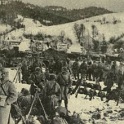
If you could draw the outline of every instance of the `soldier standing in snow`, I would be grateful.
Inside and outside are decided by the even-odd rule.
[[[72,68],[73,74],[75,79],[79,79],[79,64],[78,59],[76,59],[72,66]]]
[[[57,82],[59,83],[61,90],[61,96],[60,105],[63,99],[64,100],[66,109],[68,109],[68,96],[69,90],[71,86],[72,82],[70,77],[70,73],[69,73],[67,68],[63,67],[61,72],[58,76],[57,78]]]
[[[85,79],[87,69],[87,65],[85,61],[85,59],[82,64],[80,66],[81,80],[82,78]]]
[[[10,114],[11,104],[15,102],[17,99],[17,94],[16,89],[12,82],[11,82],[6,78],[8,77],[7,74],[8,72],[4,69],[0,71],[0,95],[2,100],[2,96],[6,96],[5,102],[3,106],[1,104],[0,107],[0,124],[13,124],[12,120],[10,116]],[[1,100],[0,102],[2,102]]]
[[[92,78],[91,80],[92,70],[93,72],[92,67],[92,62],[90,60],[87,64],[87,74],[86,79],[90,80],[91,82]]]
[[[61,98],[61,90],[59,85],[56,81],[56,75],[54,74],[50,74],[49,79],[49,80],[46,84],[45,90],[46,92],[46,103],[48,103],[48,107],[47,105],[48,110],[52,116],[54,114],[55,106],[58,106],[59,105],[59,101]]]

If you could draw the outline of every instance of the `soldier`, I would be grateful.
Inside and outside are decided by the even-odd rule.
[[[0,95],[2,100],[2,97],[6,96],[5,103],[1,103],[0,108],[0,124],[13,124],[12,121],[11,116],[10,118],[10,114],[11,104],[14,103],[17,99],[17,95],[18,97],[16,90],[16,89],[13,83],[8,80],[7,70],[4,69],[0,71]]]
[[[46,84],[45,90],[46,92],[46,103],[48,103],[48,106],[47,107],[49,112],[50,110],[50,114],[54,114],[55,106],[58,106],[59,104],[60,99],[61,97],[61,90],[59,85],[56,81],[56,75],[54,74],[50,74],[49,80]]]
[[[60,60],[58,59],[56,59],[55,62],[54,67],[56,74],[59,74],[60,73],[62,68],[62,64]]]
[[[43,59],[36,58],[32,66],[32,72],[34,72],[36,67],[40,67],[42,70],[42,67],[45,67],[45,65],[42,60]]]
[[[114,76],[114,80],[116,80],[116,72],[117,68],[116,61],[114,61],[111,66],[111,71],[112,71]]]
[[[97,68],[97,76],[98,78],[97,77],[98,82],[103,80],[103,66],[101,62],[99,62]]]
[[[27,82],[28,81],[29,73],[28,66],[29,66],[26,60],[25,59],[22,63],[21,69],[22,73],[22,82],[26,81]]]
[[[62,68],[62,70],[60,74],[59,74],[57,78],[57,82],[59,83],[61,90],[61,96],[60,105],[63,99],[64,100],[66,109],[68,108],[68,97],[69,89],[71,86],[72,82],[70,77],[70,73],[69,73],[67,68],[63,67],[65,68]]]
[[[95,61],[93,61],[92,67],[92,71],[93,81],[96,81],[97,77],[97,65]]]
[[[87,65],[85,61],[85,59],[81,65],[80,64],[80,69],[79,69],[81,74],[81,78],[85,79],[85,77],[87,69]]]
[[[36,71],[32,73],[29,78],[29,83],[31,84],[31,88],[30,91],[32,95],[34,95],[36,91],[36,88],[41,88],[39,89],[43,90],[45,85],[44,83],[45,79],[43,72],[42,74],[41,69],[40,67],[36,67],[35,70]]]
[[[76,59],[72,66],[72,68],[73,74],[75,79],[79,79],[79,64],[78,59]]]
[[[118,87],[120,90],[123,83],[123,79],[124,81],[123,76],[123,75],[120,69],[117,74],[117,81]]]
[[[86,79],[90,80],[91,82],[92,78],[91,80],[92,70],[92,62],[90,60],[87,64],[87,74]]]
[[[44,74],[45,80],[46,81],[48,81],[50,76],[50,73],[48,68],[47,68]]]
[[[103,89],[106,90],[108,94],[110,92],[114,82],[114,76],[112,71],[111,70],[107,73],[105,81],[105,84],[107,87]]]
[[[18,103],[20,108],[21,108],[22,114],[23,116],[24,114],[24,116],[28,114],[32,101],[32,97],[27,89],[23,88],[21,91],[21,92],[17,100]]]
[[[52,58],[49,63],[49,67],[47,68],[49,68],[49,72],[52,73],[54,73],[55,69],[54,68],[55,62]]]

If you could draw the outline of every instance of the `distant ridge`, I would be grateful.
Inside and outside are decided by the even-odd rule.
[[[59,6],[50,6],[42,7],[28,3],[24,3],[21,1],[14,1],[10,2],[5,5],[0,5],[0,22],[9,23],[11,23],[16,16],[17,15],[19,14],[23,16],[24,17],[32,18],[32,19],[40,21],[42,24],[47,25],[53,25],[62,24],[66,23],[71,22],[82,19],[99,15],[103,14],[112,13],[112,12],[106,9],[102,8],[94,7],[90,7],[82,9],[77,9],[69,10],[63,7]]]

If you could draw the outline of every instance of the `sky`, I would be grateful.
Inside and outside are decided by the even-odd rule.
[[[74,9],[83,8],[91,6],[103,7],[109,10],[111,10],[115,12],[119,12],[124,11],[124,0],[23,0],[21,1],[28,3],[26,2],[42,6],[49,6],[53,5],[57,6],[61,6],[65,7],[69,9]]]

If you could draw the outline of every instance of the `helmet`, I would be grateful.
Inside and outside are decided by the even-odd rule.
[[[67,72],[68,71],[66,67],[63,67],[62,70],[62,72]]]
[[[41,68],[40,67],[36,67],[35,70],[36,71],[41,71]]]

